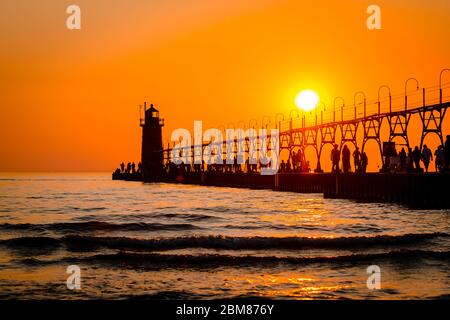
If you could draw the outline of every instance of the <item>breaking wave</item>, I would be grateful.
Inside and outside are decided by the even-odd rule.
[[[122,250],[137,250],[158,251],[193,248],[236,250],[256,250],[279,249],[293,250],[308,249],[342,249],[382,247],[392,247],[419,243],[439,238],[449,237],[448,233],[430,233],[426,234],[408,234],[395,236],[389,235],[381,235],[370,237],[363,236],[359,237],[318,238],[298,237],[286,237],[282,238],[272,237],[235,237],[213,236],[196,236],[152,239],[143,239],[124,237],[99,237],[70,235],[59,238],[47,237],[20,237],[0,241],[0,245],[15,249],[40,249],[44,247],[50,248],[65,247],[70,250],[82,251],[103,248]],[[154,225],[128,224],[137,228],[154,228]],[[168,228],[185,228],[185,226],[173,225]]]
[[[73,232],[105,231],[169,231],[188,230],[203,229],[200,227],[192,224],[184,223],[175,224],[153,223],[144,223],[140,222],[132,223],[113,223],[97,221],[90,221],[86,222],[57,223],[47,224],[0,224],[0,230],[23,231],[33,231],[37,232],[42,231]]]
[[[262,266],[266,265],[271,267],[275,264],[289,264],[296,265],[320,263],[348,263],[376,261],[384,260],[397,261],[413,261],[421,258],[442,260],[450,262],[450,251],[439,252],[435,251],[419,250],[399,250],[382,253],[370,254],[357,254],[329,257],[287,257],[265,256],[237,256],[222,254],[204,254],[200,255],[178,254],[174,255],[170,254],[118,252],[114,254],[101,254],[78,258],[64,258],[61,260],[41,260],[34,258],[21,259],[20,263],[27,265],[34,266],[64,262],[101,263],[126,265],[153,268],[167,267],[180,268],[193,267],[210,268],[214,266]]]

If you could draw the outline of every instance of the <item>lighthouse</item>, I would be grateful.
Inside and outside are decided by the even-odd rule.
[[[141,156],[143,179],[145,181],[157,181],[161,178],[163,170],[163,157],[162,134],[162,128],[164,125],[164,119],[159,118],[159,111],[151,104],[148,110],[146,102],[144,104],[144,118],[141,117],[140,121],[140,125],[142,128],[142,145]]]

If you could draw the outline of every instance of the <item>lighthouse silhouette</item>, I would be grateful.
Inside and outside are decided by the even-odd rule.
[[[143,180],[146,181],[157,181],[161,179],[163,171],[163,158],[162,135],[162,128],[164,125],[164,119],[159,119],[159,111],[151,104],[149,109],[147,109],[147,103],[144,101],[144,119],[140,118],[140,125],[142,128],[142,145],[141,156]]]

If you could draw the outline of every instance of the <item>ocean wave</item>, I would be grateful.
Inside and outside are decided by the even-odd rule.
[[[199,214],[194,214],[174,213],[158,213],[160,214],[148,215],[148,216],[154,218],[152,217],[161,218],[167,218],[171,219],[173,218],[180,219],[184,219],[190,221],[194,221],[215,220],[221,220],[224,218],[209,215]]]
[[[450,251],[438,252],[440,251],[416,250],[399,250],[382,253],[366,254],[357,254],[328,257],[289,257],[267,256],[237,256],[222,254],[202,254],[198,255],[178,254],[138,253],[130,252],[121,252],[110,254],[99,254],[80,258],[68,257],[56,260],[40,260],[36,258],[28,258],[16,261],[16,263],[31,266],[40,266],[49,264],[68,263],[103,263],[115,265],[119,263],[122,266],[130,265],[145,268],[164,268],[168,267],[177,268],[195,267],[204,268],[209,268],[219,266],[262,266],[266,265],[272,267],[277,264],[283,264],[298,265],[324,263],[352,263],[382,261],[391,261],[406,262],[415,261],[419,259],[432,259],[450,262]]]
[[[160,251],[191,248],[217,249],[234,250],[261,250],[276,249],[280,250],[323,249],[343,249],[383,247],[391,247],[415,244],[441,237],[450,237],[445,233],[431,233],[427,234],[408,234],[395,236],[389,235],[382,235],[370,237],[309,238],[305,237],[287,237],[283,238],[269,237],[234,237],[212,236],[197,236],[151,239],[142,239],[123,237],[98,237],[71,235],[60,238],[44,237],[20,237],[0,241],[0,245],[19,249],[24,248],[59,247],[63,246],[70,250],[80,251],[85,250],[93,250],[99,248],[105,248],[123,250],[135,250]]]
[[[0,224],[0,230],[23,231],[45,231],[70,232],[108,231],[168,231],[191,230],[202,229],[201,227],[186,223],[174,224],[150,223],[113,223],[98,221],[88,221],[84,222],[55,223],[49,224],[9,224],[11,223]]]

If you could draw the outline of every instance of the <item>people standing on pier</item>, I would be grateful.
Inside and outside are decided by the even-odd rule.
[[[447,134],[446,139],[444,146],[444,150],[445,164],[445,170],[449,170],[450,168],[450,135],[448,135]]]
[[[121,173],[124,173],[125,169],[125,166],[123,162],[120,164]]]
[[[354,165],[355,169],[355,173],[356,173],[360,172],[361,152],[360,152],[358,147],[356,147],[355,151],[353,153]]]
[[[418,172],[421,169],[420,164],[420,160],[421,162],[422,155],[417,145],[414,149],[414,151],[412,153],[412,157],[414,162],[415,168]]]
[[[342,157],[343,169],[344,173],[348,173],[350,170],[350,151],[346,144],[344,146],[342,152]]]
[[[332,172],[336,173],[339,172],[340,153],[340,151],[337,144],[335,144],[333,149],[331,152],[332,170]]]
[[[445,160],[444,149],[442,145],[439,145],[434,154],[435,158],[435,168],[436,172],[441,172],[444,170],[445,164]]]
[[[368,164],[368,158],[366,152],[363,152],[361,156],[361,171],[362,173],[366,173]]]
[[[292,163],[293,171],[296,172],[298,171],[299,167],[298,159],[298,155],[294,150],[292,158]]]
[[[407,156],[406,152],[404,148],[402,148],[399,154],[399,166],[401,171],[404,171],[406,168]]]
[[[428,172],[428,170],[430,162],[431,161],[433,160],[432,152],[431,151],[427,146],[428,145],[424,145],[423,148],[421,156],[423,162],[425,167],[426,172]]]
[[[284,173],[286,168],[286,164],[284,160],[281,161],[283,162],[281,162],[279,171],[280,173]]]
[[[290,159],[288,159],[286,165],[286,172],[291,172],[291,163]]]
[[[412,148],[408,148],[408,164],[407,169],[410,173],[411,172],[414,170],[414,164],[413,153]]]
[[[301,149],[297,153],[297,160],[296,158],[297,164],[297,168],[299,172],[305,172],[307,170],[306,165],[303,160],[304,157]]]

